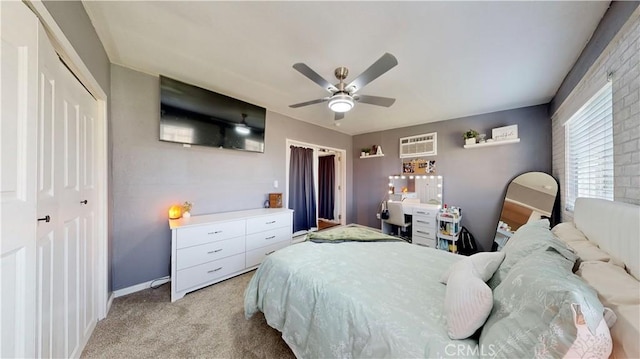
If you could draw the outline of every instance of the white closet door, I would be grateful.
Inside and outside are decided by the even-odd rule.
[[[94,205],[96,201],[94,160],[95,127],[94,122],[97,111],[97,103],[58,58],[45,33],[41,29],[39,45],[40,95],[38,133],[38,216],[50,216],[50,222],[40,222],[37,233],[37,355],[44,357],[78,357],[96,323],[96,311],[94,289],[96,279]]]
[[[37,69],[38,21],[22,2],[12,1],[0,1],[1,66],[0,119],[0,307],[0,357],[34,357],[35,289],[36,186],[36,131],[38,86]]]

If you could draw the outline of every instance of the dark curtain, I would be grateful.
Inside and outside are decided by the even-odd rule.
[[[319,217],[330,220],[334,220],[334,207],[335,185],[335,155],[331,155],[327,156],[319,157],[318,183],[319,187]]]
[[[313,149],[291,146],[289,182],[289,208],[294,210],[293,217],[293,229],[294,233],[301,230],[306,230],[317,226],[316,219],[316,202],[314,190],[313,157]]]

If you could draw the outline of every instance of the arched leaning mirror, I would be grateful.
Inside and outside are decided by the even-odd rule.
[[[543,218],[550,218],[554,207],[558,190],[558,184],[555,178],[548,174],[541,172],[527,172],[518,176],[511,181],[508,186],[502,208],[495,238],[495,242],[497,245],[497,251],[501,249],[515,231],[520,227],[530,221],[534,221]]]

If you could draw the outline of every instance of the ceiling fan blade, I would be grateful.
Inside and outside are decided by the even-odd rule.
[[[308,101],[291,105],[289,107],[293,108],[297,108],[309,105],[325,102],[329,100],[329,97],[325,97],[325,98]]]
[[[394,67],[398,64],[397,59],[392,55],[386,52],[382,57],[375,62],[355,79],[352,82],[348,84],[346,88],[353,93],[359,90],[367,84],[371,82]]]
[[[395,99],[394,98],[390,98],[377,96],[361,95],[357,95],[354,99],[358,102],[363,103],[386,107],[389,107],[395,103]]]
[[[296,63],[292,67],[308,78],[325,89],[326,90],[331,93],[338,91],[338,90],[334,85],[330,83],[318,74],[304,63]]]
[[[344,112],[335,112],[335,119],[333,120],[338,121],[344,118],[345,116]]]

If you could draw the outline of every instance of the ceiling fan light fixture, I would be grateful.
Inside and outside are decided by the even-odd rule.
[[[235,130],[238,134],[243,135],[249,135],[251,131],[250,132],[250,128],[243,124],[240,124],[235,126]]]
[[[352,97],[347,94],[335,94],[329,101],[328,106],[332,111],[337,112],[346,112],[352,109],[354,105],[354,101],[353,101]]]

